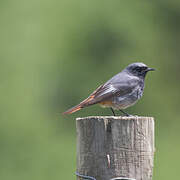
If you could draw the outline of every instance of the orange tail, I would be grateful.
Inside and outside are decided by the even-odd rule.
[[[81,109],[88,106],[95,104],[96,102],[93,101],[94,95],[90,95],[90,96],[79,104],[71,108],[63,113],[64,114],[70,114],[80,110]]]
[[[62,113],[65,114],[71,114],[77,111],[78,111],[83,108],[80,103],[79,105],[75,106],[64,112]]]

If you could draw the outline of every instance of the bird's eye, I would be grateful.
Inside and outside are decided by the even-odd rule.
[[[134,70],[137,72],[141,72],[141,68],[140,67],[136,67]]]
[[[136,66],[135,71],[140,72],[141,72],[147,69],[147,67],[137,67]]]
[[[141,67],[141,70],[146,70],[148,68],[146,67]]]

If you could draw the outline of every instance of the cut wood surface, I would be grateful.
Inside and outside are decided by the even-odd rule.
[[[96,180],[109,180],[112,178],[121,177],[132,178],[138,180],[152,180],[153,168],[154,142],[154,118],[150,117],[139,117],[135,116],[129,117],[107,116],[91,116],[93,117],[76,118],[77,136],[77,172],[83,175],[90,176],[96,178]],[[78,179],[82,179],[79,176]]]

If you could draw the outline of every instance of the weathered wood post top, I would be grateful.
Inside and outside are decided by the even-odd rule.
[[[128,178],[138,180],[152,180],[153,165],[154,149],[154,117],[144,117],[132,116],[128,117],[114,116],[92,116],[90,117],[76,118],[77,136],[77,172],[82,175],[94,177],[97,180],[108,180],[119,177],[119,179],[124,177],[124,179]],[[78,176],[78,180],[82,179]]]

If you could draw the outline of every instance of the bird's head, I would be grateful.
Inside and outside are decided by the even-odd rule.
[[[145,77],[147,73],[147,72],[156,70],[152,68],[150,68],[146,65],[144,63],[136,62],[138,63],[133,63],[129,65],[125,68],[125,71],[128,72],[128,73],[141,78],[145,78]]]

